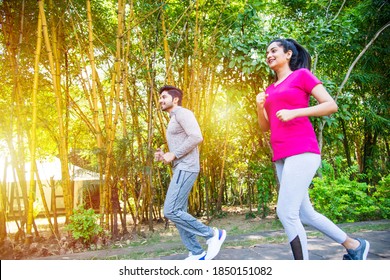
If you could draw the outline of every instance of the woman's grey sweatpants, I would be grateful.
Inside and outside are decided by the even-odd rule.
[[[280,185],[277,207],[277,214],[284,227],[286,233],[292,248],[295,259],[301,259],[300,254],[304,259],[308,259],[307,238],[303,224],[310,225],[340,244],[346,241],[347,236],[345,232],[324,216],[315,211],[310,201],[308,190],[310,184],[316,172],[320,165],[321,159],[321,155],[310,153],[306,153],[286,158],[275,162],[277,175]]]

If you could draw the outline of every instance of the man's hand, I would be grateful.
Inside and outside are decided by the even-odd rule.
[[[154,154],[154,157],[155,161],[161,161],[165,164],[168,164],[172,162],[176,157],[177,156],[173,155],[175,154],[170,152],[164,153],[159,147]]]
[[[154,160],[157,161],[161,161],[165,160],[163,158],[164,153],[159,147],[154,154]]]
[[[162,155],[163,161],[165,164],[169,164],[171,162],[176,158],[175,154],[171,152],[168,152]]]

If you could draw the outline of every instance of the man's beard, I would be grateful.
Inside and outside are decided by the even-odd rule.
[[[160,104],[162,111],[167,111],[167,110],[172,108],[173,107],[173,103],[167,103],[169,104],[161,105]]]

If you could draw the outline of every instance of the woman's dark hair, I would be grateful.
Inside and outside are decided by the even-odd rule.
[[[295,41],[296,40],[290,39],[274,39],[269,45],[273,43],[274,42],[278,43],[279,46],[283,46],[284,51],[285,53],[290,50],[292,51],[292,55],[289,64],[291,70],[293,71],[302,68],[306,68],[310,70],[311,70],[311,57],[307,50]]]
[[[182,101],[183,93],[180,89],[173,86],[168,85],[164,85],[166,86],[161,87],[159,91],[159,95],[160,94],[164,91],[167,91],[170,96],[171,94],[172,98],[178,97],[176,98],[180,99],[178,101],[178,105],[180,106],[182,105]]]

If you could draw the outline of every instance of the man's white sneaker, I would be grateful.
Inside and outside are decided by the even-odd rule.
[[[184,259],[187,260],[205,260],[206,252],[204,251],[205,252],[200,253],[202,254],[194,255],[190,252],[189,253],[188,257]]]
[[[220,230],[216,228],[214,230],[214,235],[213,237],[208,239],[206,242],[208,246],[207,253],[205,257],[206,260],[210,260],[217,256],[223,243],[225,240],[227,235],[225,230]]]

